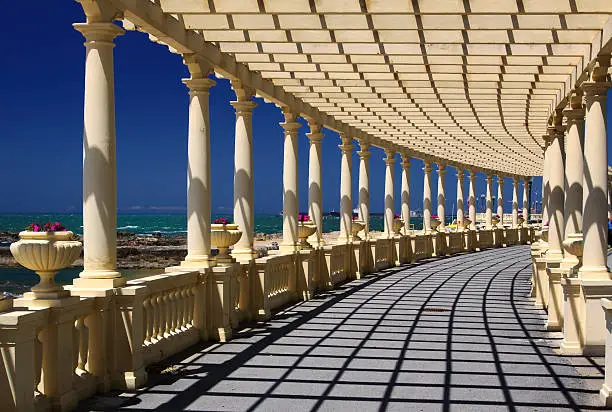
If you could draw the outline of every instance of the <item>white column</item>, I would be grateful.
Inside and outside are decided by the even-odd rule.
[[[609,276],[606,265],[607,251],[607,146],[606,123],[606,93],[611,84],[605,82],[607,69],[609,65],[609,55],[606,60],[598,62],[598,66],[593,69],[592,81],[583,83],[586,101],[586,107],[584,153],[583,212],[582,230],[584,239],[583,246],[583,265],[580,272],[582,278],[608,280]]]
[[[518,226],[518,214],[519,216],[518,209],[519,209],[518,190],[519,178],[515,176],[514,178],[513,176],[513,186],[512,209],[512,228],[517,228]]]
[[[498,225],[499,227],[503,227],[503,219],[504,211],[503,206],[504,198],[503,194],[504,184],[504,176],[500,174],[497,175],[498,179],[498,186],[497,209],[497,213],[499,216],[500,220]]]
[[[468,209],[469,215],[469,219],[471,220],[470,227],[471,230],[476,230],[476,191],[475,187],[476,171],[472,169],[468,171],[470,172],[469,181],[469,192],[468,203],[469,211]]]
[[[486,229],[492,229],[492,175],[487,173],[486,178],[486,202],[485,223]]]
[[[584,121],[585,111],[582,105],[582,91],[574,92],[570,95],[568,107],[563,113],[567,120],[565,179],[565,202],[564,209],[565,231],[565,240],[568,236],[582,232],[582,211],[584,168],[584,158],[583,154],[584,138]]]
[[[547,259],[562,259],[563,255],[563,249],[562,244],[564,237],[564,229],[565,225],[564,220],[564,167],[563,144],[564,135],[559,126],[554,126],[548,129],[551,131],[549,135],[551,140],[549,149],[549,184],[550,188],[549,201],[549,212],[548,251],[546,255]]]
[[[308,193],[309,215],[312,221],[315,225],[317,229],[309,240],[311,244],[318,246],[323,246],[322,234],[323,229],[322,183],[322,157],[321,144],[324,134],[320,132],[322,126],[309,119],[310,133],[305,134],[310,140],[309,159],[309,186]]]
[[[431,233],[431,212],[432,206],[431,193],[431,161],[428,159],[424,159],[424,169],[423,167],[424,175],[423,200],[423,228],[425,233]]]
[[[402,153],[402,161],[401,165],[402,169],[401,196],[401,214],[404,225],[403,235],[407,235],[410,234],[410,167],[411,165],[410,160],[411,156],[406,153]]]
[[[354,147],[352,144],[352,138],[343,133],[339,133],[342,143],[339,147],[341,150],[341,164],[340,199],[340,228],[339,243],[352,243],[352,211],[353,207],[352,202],[352,151]]]
[[[545,139],[544,156],[543,168],[542,181],[542,197],[541,201],[542,217],[542,226],[546,225],[549,220],[549,195],[550,191],[549,178],[549,144]]]
[[[393,229],[394,211],[394,170],[393,166],[396,160],[394,157],[395,152],[391,150],[385,149],[386,158],[384,160],[386,165],[385,182],[385,194],[384,205],[385,209],[384,214],[384,236],[388,238],[393,237],[394,233]]]
[[[84,269],[80,274],[80,278],[98,279],[96,286],[117,286],[122,280],[112,280],[122,277],[116,268],[116,143],[114,89],[113,40],[125,31],[112,23],[80,23],[73,26],[84,35],[86,43],[83,154],[83,223],[84,245]]]
[[[438,217],[440,221],[440,228],[444,231],[445,223],[445,204],[446,200],[445,195],[445,181],[444,177],[446,173],[446,166],[442,164],[438,163],[438,182],[437,211]]]
[[[523,181],[523,202],[522,211],[524,220],[526,224],[529,222],[529,190],[528,190],[530,178],[524,178]]]
[[[361,149],[358,153],[360,159],[359,176],[359,219],[365,223],[364,231],[366,240],[370,239],[369,230],[370,206],[369,179],[369,167],[370,163],[369,160],[371,153],[369,150],[370,144],[363,140],[359,140],[360,148]]]
[[[280,124],[284,130],[284,150],[283,173],[283,239],[279,249],[287,251],[296,251],[298,240],[297,234],[298,216],[298,148],[297,142],[300,123],[296,122],[296,115],[284,106],[283,111],[285,118],[285,122]]]
[[[205,77],[189,79],[183,81],[189,89],[190,100],[189,109],[188,142],[188,164],[187,205],[188,212],[187,221],[187,255],[182,265],[194,267],[208,267],[214,264],[214,260],[211,256],[211,185],[209,112],[209,89],[216,83],[212,80]]]
[[[233,249],[233,254],[243,255],[251,258],[254,253],[253,247],[254,233],[254,190],[252,138],[252,112],[257,103],[250,101],[251,96],[239,92],[239,88],[235,87],[238,96],[244,98],[230,103],[236,109],[235,144],[234,183],[234,221],[242,232],[242,236]]]
[[[463,170],[458,168],[457,175],[457,230],[462,230],[463,226],[464,216],[464,178],[465,176]]]

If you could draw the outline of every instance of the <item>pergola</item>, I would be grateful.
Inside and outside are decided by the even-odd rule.
[[[606,265],[608,193],[607,175],[606,94],[609,88],[612,45],[612,0],[79,0],[88,20],[74,25],[86,38],[83,181],[84,269],[69,293],[81,298],[82,312],[61,312],[67,304],[30,303],[28,307],[55,307],[62,320],[48,322],[24,312],[22,321],[48,328],[53,350],[63,347],[61,327],[79,332],[79,363],[77,369],[63,368],[58,352],[43,358],[43,378],[37,377],[52,402],[73,406],[67,395],[75,384],[74,371],[82,370],[99,380],[97,388],[140,387],[146,380],[145,366],[208,337],[225,341],[242,319],[269,319],[271,310],[297,299],[309,299],[316,290],[328,289],[345,280],[429,257],[532,242],[533,294],[537,305],[548,309],[547,330],[563,330],[562,350],[568,353],[603,354],[612,305],[612,281]],[[179,267],[168,268],[168,277],[141,279],[127,285],[116,264],[116,187],[113,40],[127,30],[138,30],[182,56],[191,76],[183,81],[189,90],[187,255]],[[253,140],[251,122],[254,95],[280,106],[284,115],[283,204],[283,238],[279,251],[259,259],[254,252]],[[234,219],[242,233],[229,258],[217,259],[211,251],[211,197],[209,91],[215,84],[210,74],[229,79],[236,94]],[[338,132],[341,140],[340,235],[333,245],[325,245],[322,236],[322,127]],[[300,116],[308,121],[310,142],[308,200],[313,229],[309,249],[298,216],[297,143]],[[369,147],[381,147],[386,153],[384,232],[369,233]],[[410,158],[424,160],[424,228],[417,234],[410,230]],[[531,176],[543,174],[543,228],[528,226],[519,221],[519,182],[523,180],[523,219],[528,215],[527,199]],[[457,232],[445,231],[445,166],[457,168]],[[475,173],[485,173],[487,182],[485,227],[476,228]],[[359,143],[359,222],[352,222],[352,142]],[[401,197],[402,230],[395,226],[393,165],[396,153],[402,156]],[[503,226],[503,179],[513,178],[512,225]],[[432,216],[431,163],[438,164],[437,220]],[[497,175],[499,222],[493,214],[492,175]],[[464,213],[464,171],[470,174],[467,219]],[[611,402],[612,375],[601,388],[604,401]],[[28,381],[12,391],[16,397],[32,392]],[[363,239],[357,235],[356,224],[363,227]],[[541,230],[542,238],[536,242],[535,229]],[[92,393],[80,386],[79,396]],[[90,344],[83,325],[94,338]]]

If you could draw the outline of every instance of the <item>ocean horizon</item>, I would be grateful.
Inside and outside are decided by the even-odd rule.
[[[159,234],[164,235],[173,235],[187,233],[187,219],[185,213],[118,213],[117,218],[117,230],[143,235]],[[83,227],[83,221],[82,214],[58,213],[1,213],[0,218],[0,231],[18,232],[25,229],[32,222],[59,221],[69,230],[81,236]],[[255,215],[255,233],[273,234],[282,233],[282,216],[275,214],[260,213]],[[339,217],[325,216],[323,220],[323,232],[339,231]],[[370,217],[370,227],[372,231],[383,231],[383,220],[382,215],[375,214]],[[411,217],[411,223],[416,231],[422,229],[422,217]],[[224,217],[232,220],[232,216],[227,214],[214,214],[212,218]]]

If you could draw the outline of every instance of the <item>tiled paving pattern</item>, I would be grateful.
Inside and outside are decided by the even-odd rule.
[[[535,309],[528,297],[530,269],[529,247],[519,246],[423,262],[350,283],[324,296],[294,306],[276,315],[271,322],[243,328],[230,343],[203,345],[173,359],[150,374],[151,385],[136,394],[109,394],[92,399],[80,406],[84,410],[107,409],[189,411],[296,411],[467,410],[573,410],[596,409],[599,404],[598,390],[602,380],[601,359],[560,357],[554,350],[559,345],[559,335],[543,332],[544,312]]]

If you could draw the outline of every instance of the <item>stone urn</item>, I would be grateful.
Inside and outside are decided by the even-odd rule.
[[[23,266],[35,272],[40,278],[40,282],[31,288],[31,291],[23,296],[28,299],[57,299],[70,296],[70,292],[55,282],[54,278],[57,272],[69,266],[80,256],[82,249],[82,242],[72,240],[74,235],[72,231],[57,231],[43,232],[23,231],[19,233],[20,240],[10,245],[10,250],[16,261]]]
[[[441,223],[441,221],[436,217],[431,217],[430,220],[430,225],[432,230],[435,231],[437,230]]]
[[[400,235],[400,232],[403,226],[403,220],[398,218],[395,218],[393,221],[393,230],[396,235]]]
[[[500,219],[499,216],[493,215],[491,219],[492,226],[496,227],[500,223]]]
[[[544,242],[548,243],[548,226],[546,225],[544,226],[542,226],[541,235],[541,240]]]
[[[240,240],[242,233],[239,229],[237,224],[211,224],[211,243],[216,246],[219,252],[216,258],[216,263],[222,266],[227,266],[235,263],[235,259],[230,254],[230,247],[236,244]]]
[[[364,229],[365,225],[364,221],[358,220],[353,220],[352,222],[351,229],[353,241],[358,241],[362,239],[358,236],[358,232],[362,231]]]
[[[464,216],[462,223],[462,230],[469,230],[469,227],[472,222],[471,221],[469,218],[465,218]]]
[[[307,239],[316,232],[316,225],[312,223],[304,222],[298,222],[297,232],[299,249],[303,250],[312,249],[312,244],[311,246]]]
[[[518,216],[517,224],[522,227],[525,222],[525,220],[522,216]]]

